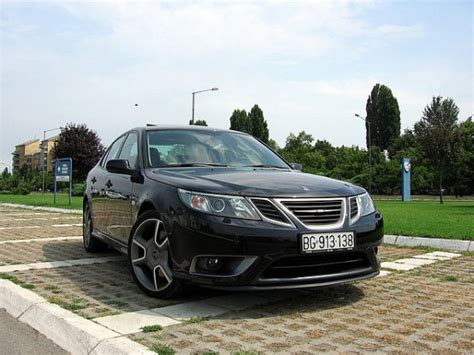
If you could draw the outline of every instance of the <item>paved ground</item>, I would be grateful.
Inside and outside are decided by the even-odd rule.
[[[121,333],[160,352],[173,349],[178,352],[188,353],[248,351],[252,352],[311,353],[322,351],[362,352],[377,351],[399,353],[416,352],[470,353],[474,350],[474,256],[440,255],[428,250],[384,246],[380,248],[381,260],[388,269],[384,276],[354,284],[322,289],[257,293],[226,293],[193,288],[180,299],[164,301],[148,297],[141,292],[133,282],[125,259],[116,253],[90,254],[84,252],[81,239],[81,217],[62,214],[8,208],[0,206],[0,277],[8,279],[43,296],[51,302]],[[140,331],[141,326],[161,324],[161,326]]]
[[[51,341],[27,325],[18,321],[5,312],[4,310],[0,309],[0,340],[1,348],[0,353],[4,354],[15,355],[31,354],[40,355],[53,354],[57,355],[68,354],[66,352]]]
[[[155,333],[141,333],[133,335],[134,339],[148,345],[160,343],[166,344],[178,351],[221,352],[246,350],[256,352],[283,352],[313,353],[323,351],[361,352],[378,351],[397,353],[429,352],[438,353],[472,353],[474,349],[474,312],[472,308],[474,301],[474,289],[473,285],[474,263],[471,257],[442,262],[408,273],[393,273],[388,276],[354,284],[313,291],[305,295],[297,294],[291,299],[236,313],[229,313],[214,319],[197,323],[175,325]]]

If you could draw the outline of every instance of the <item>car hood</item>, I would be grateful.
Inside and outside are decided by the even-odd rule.
[[[150,169],[146,172],[147,176],[153,180],[196,192],[203,192],[221,194],[268,197],[324,197],[347,196],[363,193],[364,189],[349,183],[325,177],[292,170],[241,168],[220,168],[194,167],[192,168],[172,168]]]

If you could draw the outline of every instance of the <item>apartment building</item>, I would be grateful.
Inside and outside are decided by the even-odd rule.
[[[47,172],[52,172],[53,168],[53,162],[52,151],[56,143],[58,136],[55,136],[41,141],[37,139],[28,141],[15,146],[15,150],[12,154],[12,172],[14,173],[19,171],[23,167],[30,171],[42,171],[45,163]]]

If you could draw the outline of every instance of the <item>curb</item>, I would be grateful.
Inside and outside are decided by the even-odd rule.
[[[55,212],[71,214],[82,214],[82,210],[62,209],[63,208],[48,207],[36,206],[19,204],[5,203],[0,203],[0,207],[1,206],[16,208],[20,208],[34,210],[51,212]]]
[[[150,355],[154,353],[144,346],[129,339],[118,333],[96,323],[81,317],[54,304],[49,303],[42,297],[7,280],[0,280],[0,308],[5,308],[7,312],[18,320],[27,324],[50,339],[65,350],[74,354],[115,354],[119,355],[134,354]]]
[[[431,238],[415,237],[407,236],[385,235],[383,241],[385,244],[389,244],[401,246],[410,247],[424,246],[442,249],[446,249],[454,251],[474,251],[474,241],[464,240],[455,240],[435,238]]]

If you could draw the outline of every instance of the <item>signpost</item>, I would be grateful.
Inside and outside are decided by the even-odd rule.
[[[410,201],[411,179],[411,167],[410,158],[404,157],[402,159],[401,157],[402,183],[402,201]]]
[[[71,205],[72,175],[72,158],[62,158],[55,161],[54,177],[55,175],[54,188],[54,204],[56,204],[57,184],[59,182],[69,182],[69,205]]]

